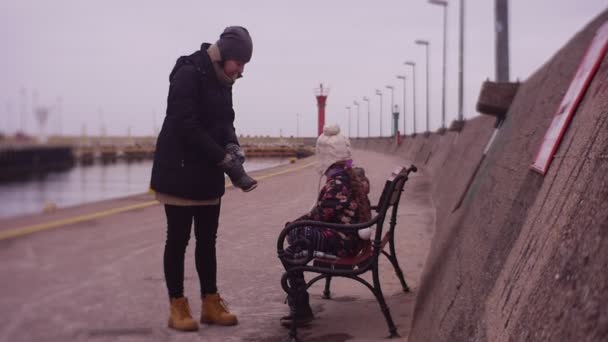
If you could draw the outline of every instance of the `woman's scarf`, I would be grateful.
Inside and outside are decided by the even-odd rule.
[[[222,60],[220,51],[216,44],[212,44],[207,50],[217,77],[221,84],[227,88],[231,88],[235,82],[236,79],[231,78],[224,72],[223,68],[220,64]]]

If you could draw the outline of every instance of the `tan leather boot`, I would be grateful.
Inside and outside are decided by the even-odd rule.
[[[238,322],[237,317],[229,312],[223,300],[218,293],[214,294],[210,294],[206,295],[202,298],[202,302],[201,323],[216,324],[229,326],[230,325],[236,325]]]
[[[198,326],[197,322],[193,320],[189,306],[188,301],[186,297],[181,297],[179,298],[171,298],[170,303],[170,316],[168,322],[168,326],[173,329],[181,331],[198,331]]]

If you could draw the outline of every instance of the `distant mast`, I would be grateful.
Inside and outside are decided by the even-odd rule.
[[[315,89],[315,95],[317,100],[318,110],[318,131],[317,136],[321,135],[323,131],[323,128],[325,124],[325,109],[327,97],[329,92],[329,88],[324,88],[322,82],[319,88]]]

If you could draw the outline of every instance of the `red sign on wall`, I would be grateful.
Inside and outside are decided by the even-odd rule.
[[[597,31],[566,93],[563,98],[552,122],[537,153],[535,160],[531,167],[534,171],[545,174],[576,110],[602,61],[608,49],[608,22],[605,22]]]

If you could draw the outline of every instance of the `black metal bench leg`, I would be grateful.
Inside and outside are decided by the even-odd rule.
[[[382,312],[384,316],[388,326],[389,330],[389,338],[399,337],[396,327],[394,323],[388,307],[386,303],[380,286],[378,270],[378,266],[377,264],[373,270],[372,269],[373,275],[373,283],[374,293],[379,303]]]
[[[297,336],[297,326],[295,316],[296,318],[296,314],[295,310],[290,309],[290,314],[292,317],[293,318],[291,322],[288,340],[290,342],[294,342],[298,341]]]
[[[301,281],[304,282],[303,286],[298,282],[299,274],[295,273],[290,273],[290,266],[286,265],[287,272],[282,276],[281,281],[281,285],[284,291],[287,293],[288,297],[287,302],[292,301],[292,303],[295,303],[295,298],[297,298],[301,291],[306,291],[306,283],[302,277]],[[286,341],[291,342],[295,342],[299,341],[297,337],[297,320],[295,319],[296,315],[296,305],[290,304],[289,305],[290,316],[292,317],[291,323],[289,327],[289,332]]]
[[[389,257],[389,259],[393,266],[396,274],[401,284],[402,288],[405,293],[410,292],[410,290],[404,278],[404,276],[397,259],[396,254],[394,243],[394,237],[391,233],[389,244],[389,246],[391,254]]]
[[[401,271],[401,267],[399,265],[399,261],[397,260],[397,256],[395,253],[395,246],[391,240],[390,245],[391,255],[387,259],[391,261],[391,265],[392,263],[395,270],[396,275],[397,273],[397,278],[399,278],[399,282],[401,282],[401,287],[403,290],[403,292],[410,292],[410,288],[405,281],[405,279],[403,276],[403,271]]]
[[[290,326],[290,329],[288,339],[289,342],[295,342],[299,341],[297,337],[297,330],[296,309],[296,305],[290,305],[290,314],[292,318]],[[295,300],[300,294],[299,292],[300,288],[298,287],[293,287],[289,290],[291,290],[292,300],[296,301]]]
[[[325,299],[331,299],[331,297],[330,286],[332,277],[331,276],[327,276],[325,280],[325,287],[324,289],[322,298]]]
[[[400,280],[403,292],[407,293],[410,292],[410,289],[406,282],[404,278],[403,273],[400,268],[397,262],[396,262],[394,266],[395,266],[395,270],[396,274],[399,279]]]

